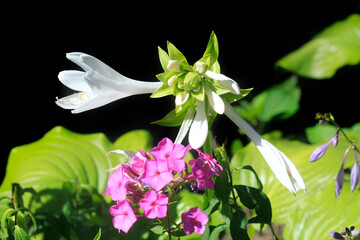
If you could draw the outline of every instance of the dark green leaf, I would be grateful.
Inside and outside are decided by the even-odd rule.
[[[292,116],[298,111],[301,92],[300,88],[297,85],[297,79],[294,75],[282,83],[274,86],[262,92],[255,97],[254,98],[251,103],[244,101],[240,102],[240,106],[236,108],[240,115],[246,119],[254,123],[254,119],[264,122],[268,122],[274,119],[278,118],[284,120]]]
[[[269,199],[268,198],[265,193],[264,194],[261,190],[245,185],[235,185],[234,187],[236,190],[240,199],[240,200],[244,205],[245,206],[250,209],[255,209],[257,216],[249,220],[249,223],[260,223],[271,224],[272,216],[271,204]]]
[[[230,223],[230,230],[231,236],[233,239],[250,240],[249,236],[247,232],[247,228],[246,227],[248,223],[248,219],[245,213],[241,210],[236,210],[236,212],[234,213]]]

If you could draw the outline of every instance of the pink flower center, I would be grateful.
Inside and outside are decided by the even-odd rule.
[[[158,171],[156,171],[155,176],[160,176],[160,172]]]
[[[168,153],[166,153],[165,156],[166,159],[170,159],[170,154]]]
[[[155,201],[151,203],[152,208],[153,207],[157,206],[157,203]]]

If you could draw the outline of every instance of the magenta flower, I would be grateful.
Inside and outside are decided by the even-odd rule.
[[[186,157],[187,153],[191,148],[190,146],[185,147],[181,144],[175,144],[168,138],[164,138],[159,142],[157,147],[153,148],[150,152],[151,154],[156,160],[161,161],[167,161],[170,169],[176,172],[179,172],[185,168],[185,162],[183,159]]]
[[[199,149],[197,149],[198,154],[199,152],[199,157],[203,159],[205,162],[205,164],[209,164],[211,169],[213,172],[215,176],[220,176],[220,172],[218,171],[223,171],[223,169],[221,165],[217,163],[217,160],[210,155],[212,154],[206,153],[205,154]]]
[[[203,234],[205,230],[205,226],[207,223],[209,219],[207,215],[201,211],[198,207],[195,206],[188,211],[183,213],[181,217],[184,227],[183,229],[186,234],[190,234],[194,232],[199,235]]]
[[[159,191],[160,190],[174,179],[174,178],[168,167],[168,165],[166,161],[151,160],[147,160],[145,164],[144,171],[144,172],[142,176],[142,182],[152,187],[155,191]]]
[[[127,176],[124,172],[123,166],[119,166],[121,167],[117,168],[115,173],[110,174],[105,192],[104,191],[103,195],[109,194],[112,200],[115,201],[121,201],[126,199],[127,191],[126,186],[130,179]]]
[[[139,151],[131,158],[130,165],[131,166],[133,171],[139,175],[144,171],[145,162],[150,158],[149,154],[145,151],[141,150],[137,150]]]
[[[350,174],[351,191],[352,192],[354,191],[359,181],[359,166],[357,158],[357,151],[355,148],[354,151],[355,162]]]
[[[191,169],[193,177],[197,180],[197,188],[204,191],[206,186],[209,190],[214,188],[214,183],[211,177],[215,175],[211,168],[209,164],[203,164],[206,162],[201,158],[197,158],[196,160],[192,160],[190,164],[192,165]]]
[[[120,231],[127,233],[132,226],[137,220],[137,219],[131,207],[126,200],[118,201],[117,205],[110,207],[110,214],[114,217],[113,220],[113,226]]]
[[[325,144],[321,146],[320,146],[314,150],[310,157],[310,162],[316,161],[317,160],[323,156],[330,145],[331,144],[333,144],[333,147],[336,147],[338,142],[338,134],[336,134],[330,141]]]
[[[166,216],[167,212],[167,206],[169,202],[169,198],[165,195],[160,193],[155,192],[154,190],[150,190],[150,191],[146,193],[144,198],[140,200],[140,208],[144,210],[144,214],[147,218],[151,219],[158,218],[163,218]]]

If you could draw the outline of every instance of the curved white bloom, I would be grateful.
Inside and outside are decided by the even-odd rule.
[[[180,106],[185,104],[188,100],[190,96],[191,95],[187,92],[186,92],[176,95],[175,102],[176,105]]]
[[[206,140],[208,133],[208,123],[205,108],[205,102],[203,101],[197,100],[197,110],[195,116],[195,110],[192,108],[189,109],[187,114],[180,128],[179,132],[175,141],[175,143],[181,143],[189,130],[189,142],[192,148],[197,149],[203,146]],[[204,85],[205,91],[209,101],[211,107],[219,114],[223,114],[225,110],[224,100],[214,92],[205,84]],[[176,96],[176,104],[179,105],[180,100],[177,98],[182,95],[180,94]]]
[[[209,70],[208,70],[203,74],[207,77],[213,79],[217,82],[222,86],[230,90],[231,92],[232,93],[238,95],[240,94],[240,89],[237,83],[232,79],[222,74],[216,73]]]
[[[205,107],[205,103],[206,102],[197,100],[197,109],[196,114],[191,126],[189,133],[189,143],[192,148],[197,149],[203,146],[206,140],[208,132],[208,124]]]
[[[69,53],[65,56],[73,62],[82,68],[86,72],[78,71],[63,71],[59,73],[58,78],[64,85],[74,90],[79,92],[56,100],[56,104],[65,109],[73,109],[72,113],[79,113],[102,106],[119,99],[138,94],[151,93],[161,86],[163,82],[146,82],[134,80],[126,77],[117,72],[96,58],[83,53],[76,52],[74,53]]]
[[[253,141],[275,175],[282,184],[291,192],[295,195],[296,192],[300,190],[306,190],[305,184],[300,174],[295,166],[292,162],[287,156],[266,140],[257,133],[236,111],[232,108],[230,104],[226,102],[225,105],[225,113],[239,128],[243,130],[246,135]]]
[[[223,99],[213,91],[205,84],[204,85],[205,91],[208,98],[210,104],[213,109],[219,114],[223,114],[225,111],[225,105]]]
[[[194,118],[196,112],[195,109],[191,108],[188,111],[182,124],[179,131],[174,143],[182,143],[182,142],[184,139],[190,128]]]

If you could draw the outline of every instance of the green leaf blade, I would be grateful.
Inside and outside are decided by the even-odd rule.
[[[338,69],[346,65],[357,65],[360,61],[360,14],[353,14],[346,19],[335,23],[325,29],[310,41],[298,49],[290,53],[278,61],[276,65],[289,71],[294,72],[302,76],[313,79],[327,79],[332,77]]]

